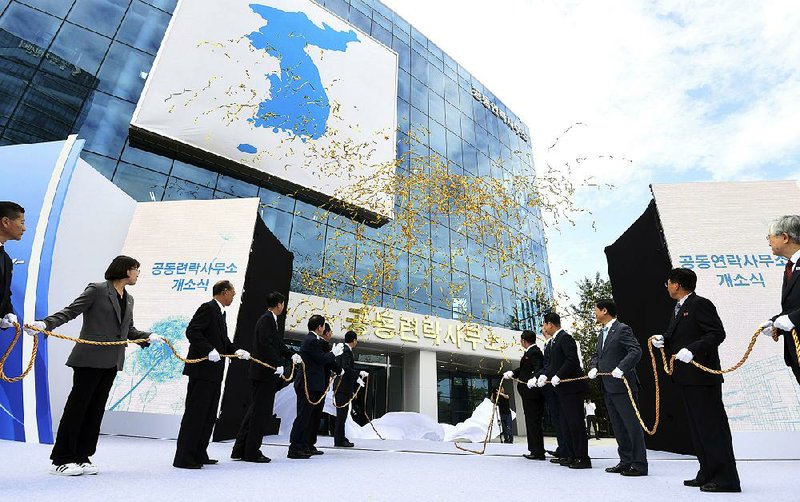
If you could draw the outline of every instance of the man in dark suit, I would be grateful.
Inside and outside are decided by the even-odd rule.
[[[554,451],[547,450],[545,452],[556,458],[549,460],[553,463],[559,463],[560,457],[566,457],[564,444],[566,444],[563,434],[563,430],[560,424],[560,407],[556,393],[552,386],[545,386],[540,388],[547,407],[551,422],[556,434],[557,446]],[[543,368],[549,365],[552,342],[552,334],[542,327],[542,334],[545,340],[543,355]],[[537,379],[542,373],[535,375]]]
[[[310,418],[306,437],[308,438],[307,451],[312,455],[322,455],[324,452],[316,448],[316,445],[324,411],[327,394],[324,395],[319,403],[313,406]],[[324,365],[324,376],[326,385],[336,376],[341,374],[342,370],[339,365],[337,356],[333,361]],[[323,329],[321,345],[324,353],[332,352],[331,342],[333,334],[330,325],[326,322]],[[330,415],[329,424],[334,416]]]
[[[5,243],[10,240],[20,241],[25,231],[25,216],[23,207],[11,201],[0,201],[0,330],[12,327],[18,320],[13,311],[11,299],[11,288],[13,263],[4,247]]]
[[[186,364],[183,373],[189,377],[184,413],[181,423],[173,465],[179,468],[198,469],[205,465],[217,464],[218,460],[209,458],[207,451],[217,414],[225,365],[221,360],[220,353],[227,354],[235,353],[240,359],[248,360],[250,355],[247,351],[235,349],[228,336],[226,313],[225,309],[231,305],[236,294],[234,287],[230,281],[224,280],[216,283],[212,288],[213,299],[200,306],[186,328],[186,336],[190,343],[187,359],[209,358],[199,363]]]
[[[800,383],[800,365],[792,331],[800,325],[800,271],[798,271],[798,261],[800,261],[800,215],[786,215],[775,220],[770,226],[767,238],[773,254],[788,259],[783,276],[781,302],[781,313],[761,325],[762,334],[771,335],[777,341],[779,336],[783,335],[784,343],[784,360],[786,365],[790,367],[798,383]]]
[[[284,367],[290,361],[300,363],[302,359],[286,346],[278,325],[278,317],[283,313],[285,305],[285,296],[278,292],[272,292],[267,297],[268,311],[258,319],[255,329],[252,357],[275,367],[274,371],[250,360],[249,376],[252,384],[251,402],[241,424],[230,458],[257,463],[267,463],[271,460],[262,454],[260,449],[265,431],[266,419],[272,415],[275,396],[280,380],[284,373]]]
[[[559,458],[559,464],[574,469],[591,469],[591,461],[588,455],[588,440],[584,424],[583,399],[588,390],[587,382],[583,380],[561,383],[561,379],[569,379],[583,376],[579,360],[576,341],[567,332],[561,329],[560,316],[554,312],[544,315],[543,328],[553,335],[549,364],[543,370],[536,383],[541,388],[549,378],[558,398],[560,407],[560,422],[565,440],[565,456]]]
[[[364,384],[363,378],[367,376],[367,371],[358,372],[355,367],[353,351],[357,344],[357,334],[353,331],[349,331],[345,333],[345,343],[342,354],[336,358],[338,366],[342,373],[334,383],[334,389],[336,389],[335,400],[336,408],[336,422],[334,438],[334,445],[340,447],[352,447],[355,445],[345,437],[345,426],[350,406],[339,407],[350,400],[353,396],[356,390],[356,384],[363,388]]]
[[[740,482],[736,466],[729,423],[722,399],[722,376],[706,372],[690,364],[693,360],[711,369],[720,369],[718,347],[725,338],[724,327],[712,302],[694,293],[697,277],[693,270],[677,268],[670,271],[666,285],[670,297],[677,301],[672,318],[665,334],[655,336],[653,345],[675,355],[676,361],[671,378],[681,392],[689,424],[693,444],[701,467],[694,479],[685,480],[683,485],[697,487],[706,492],[741,492]]]
[[[618,445],[620,460],[616,466],[604,469],[610,473],[618,473],[624,476],[646,476],[648,472],[644,434],[631,402],[622,378],[626,378],[638,406],[638,380],[635,368],[641,358],[642,350],[630,327],[616,320],[616,305],[612,299],[600,299],[595,302],[594,314],[597,322],[603,326],[602,331],[598,338],[595,352],[590,362],[589,379],[597,378],[598,373],[612,373],[611,377],[601,376],[601,384],[604,399]]]
[[[531,460],[545,460],[545,455],[542,426],[543,407],[544,403],[541,391],[537,386],[528,386],[527,382],[541,373],[543,366],[543,354],[536,344],[536,337],[534,331],[524,330],[520,336],[520,343],[525,350],[523,354],[518,368],[505,372],[503,376],[508,379],[515,378],[526,383],[518,383],[517,387],[522,403],[527,433],[527,441],[529,452],[522,456]]]
[[[290,444],[287,457],[291,459],[308,459],[313,455],[309,450],[309,428],[315,407],[309,400],[316,402],[322,398],[327,386],[327,374],[324,366],[334,363],[334,359],[343,352],[342,344],[335,344],[330,352],[326,352],[323,344],[325,340],[322,336],[325,331],[325,318],[315,313],[308,321],[309,334],[303,339],[299,353],[302,358],[304,365],[303,369],[305,377],[301,374],[297,375],[295,381],[295,391],[297,395],[297,414],[290,433]],[[306,387],[309,393],[306,397]]]

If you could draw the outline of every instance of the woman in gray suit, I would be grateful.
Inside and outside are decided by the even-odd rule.
[[[106,402],[117,372],[124,367],[125,345],[101,346],[76,344],[65,364],[74,370],[72,389],[66,403],[57,433],[55,444],[50,457],[53,462],[50,473],[60,475],[97,474],[98,469],[89,459],[95,452]],[[126,291],[126,287],[136,284],[139,274],[140,262],[128,256],[116,256],[105,272],[105,282],[90,283],[79,297],[62,310],[34,323],[35,327],[51,331],[83,314],[83,323],[80,334],[81,339],[95,341],[114,341],[147,338],[152,342],[161,341],[161,336],[136,330],[133,320],[133,297]]]

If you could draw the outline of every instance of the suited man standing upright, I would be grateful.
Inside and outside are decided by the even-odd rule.
[[[356,389],[356,385],[363,388],[364,384],[363,378],[367,376],[367,371],[358,372],[355,367],[353,351],[358,342],[357,335],[354,331],[347,331],[345,335],[345,342],[342,354],[336,358],[337,365],[341,370],[341,374],[334,383],[336,408],[336,422],[334,438],[334,445],[340,447],[351,447],[355,445],[345,437],[345,424],[351,406],[338,407],[352,399]]]
[[[770,226],[767,238],[773,254],[777,256],[782,256],[788,260],[783,275],[781,302],[781,313],[761,325],[762,334],[778,337],[782,335],[784,343],[784,360],[786,365],[790,367],[798,383],[800,383],[800,363],[798,359],[797,351],[791,331],[800,325],[800,271],[798,271],[798,261],[800,261],[800,215],[787,215],[774,220]]]
[[[598,373],[612,373],[611,377],[601,376],[601,384],[604,399],[613,428],[620,458],[617,465],[604,469],[610,473],[618,473],[624,476],[647,476],[648,467],[644,434],[628,395],[627,390],[622,378],[627,380],[634,398],[638,406],[638,391],[639,385],[635,368],[641,358],[642,350],[630,327],[616,319],[616,303],[610,299],[600,299],[595,302],[594,314],[597,322],[603,326],[602,331],[598,338],[595,352],[590,362],[589,379],[596,379]]]
[[[549,364],[545,367],[536,384],[541,388],[549,378],[559,400],[560,412],[560,423],[563,430],[565,456],[559,458],[559,464],[573,469],[591,469],[591,461],[588,455],[588,440],[584,424],[583,399],[588,390],[588,383],[584,380],[561,383],[561,379],[569,379],[583,376],[576,343],[572,336],[561,328],[560,316],[552,311],[544,316],[543,328],[553,335]]]
[[[0,329],[6,329],[12,327],[18,320],[14,313],[11,298],[11,288],[13,263],[5,249],[5,243],[10,240],[20,241],[25,231],[25,216],[24,208],[18,204],[10,201],[0,201]]]
[[[694,294],[698,276],[690,269],[675,268],[670,271],[666,284],[668,295],[677,301],[672,318],[665,334],[654,337],[653,345],[675,355],[676,361],[671,378],[680,390],[689,423],[692,441],[701,467],[695,477],[684,481],[685,486],[699,487],[703,492],[741,492],[740,482],[736,466],[729,423],[722,399],[723,376],[706,372],[690,364],[693,360],[709,368],[720,370],[718,347],[725,338],[724,327],[712,301]]]
[[[287,347],[278,326],[278,317],[283,313],[286,299],[282,293],[272,292],[267,297],[267,312],[260,317],[256,324],[253,344],[252,357],[277,368],[273,370],[250,360],[249,376],[252,386],[251,402],[244,417],[231,454],[231,458],[256,463],[267,463],[271,460],[262,454],[260,449],[265,431],[266,420],[273,414],[274,401],[280,378],[284,373],[284,367],[290,361],[300,363],[303,359]]]
[[[547,450],[545,452],[555,457],[549,461],[553,463],[559,463],[560,457],[566,457],[564,444],[566,444],[563,434],[563,429],[560,424],[560,408],[557,396],[552,386],[540,387],[551,421],[556,434],[557,446],[554,451]],[[541,332],[545,340],[543,355],[543,369],[549,365],[551,349],[553,339],[552,334],[542,326]],[[537,379],[542,374],[536,375]]]
[[[513,370],[506,371],[503,376],[508,379],[515,378],[527,383],[518,383],[517,387],[522,403],[527,433],[527,441],[529,452],[523,456],[530,460],[545,460],[545,454],[542,427],[542,421],[544,401],[541,391],[537,386],[528,386],[527,382],[540,374],[543,368],[543,354],[536,344],[536,337],[534,332],[529,330],[523,330],[520,336],[520,342],[525,351],[521,358],[519,367]]]
[[[235,288],[229,280],[223,280],[214,284],[212,291],[213,299],[200,305],[186,328],[186,336],[190,343],[187,359],[209,358],[199,363],[186,364],[183,373],[189,377],[184,413],[181,423],[173,465],[178,468],[198,469],[205,465],[217,464],[218,460],[209,458],[207,451],[217,414],[225,365],[221,360],[220,353],[228,354],[234,353],[241,359],[248,360],[251,354],[241,349],[236,350],[228,336],[226,313],[225,309],[231,305],[236,294]]]
[[[312,455],[308,448],[310,439],[308,431],[315,406],[308,401],[316,401],[321,398],[327,387],[327,382],[325,366],[334,363],[334,359],[343,352],[342,344],[335,344],[330,351],[326,352],[322,342],[327,343],[322,336],[325,330],[325,318],[317,314],[311,316],[307,325],[310,333],[303,339],[299,353],[304,363],[305,379],[302,374],[297,376],[295,382],[295,391],[297,395],[297,415],[293,423],[290,435],[290,444],[287,457],[291,459],[309,459]],[[306,384],[309,392],[306,397]]]

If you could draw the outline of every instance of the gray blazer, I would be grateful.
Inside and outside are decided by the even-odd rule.
[[[617,366],[622,370],[633,391],[637,391],[639,384],[635,369],[642,355],[642,349],[631,328],[627,325],[616,320],[612,325],[606,338],[605,346],[602,342],[602,330],[598,337],[596,351],[590,362],[590,368],[597,368],[600,373],[611,373]],[[627,392],[623,380],[608,376],[601,376],[601,381],[606,392],[614,394]]]
[[[111,281],[90,283],[79,297],[62,310],[43,319],[49,332],[83,314],[83,323],[80,334],[81,339],[96,341],[119,341],[125,339],[147,338],[150,333],[137,330],[133,324],[133,310],[134,300],[131,294],[127,293],[127,304],[124,318],[120,318],[121,313],[116,292]],[[108,369],[115,367],[119,370],[123,369],[125,350],[125,345],[101,347],[77,343],[66,362],[66,366]]]

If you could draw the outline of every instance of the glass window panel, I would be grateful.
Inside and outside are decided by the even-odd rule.
[[[430,126],[430,147],[444,157],[446,156],[446,134],[444,126],[435,121],[430,121],[429,128]]]
[[[137,102],[144,86],[145,81],[153,63],[154,56],[114,41],[107,55],[98,74],[100,81],[98,88],[103,91],[132,102]]]
[[[209,200],[213,199],[213,190],[209,188],[177,178],[170,177],[164,195],[163,200]]]
[[[411,312],[423,315],[431,315],[432,311],[431,305],[427,303],[423,303],[411,300],[408,300],[408,311]]]
[[[116,37],[117,40],[154,55],[157,53],[170,19],[170,15],[158,9],[139,0],[134,0],[129,8]]]
[[[72,6],[72,2],[69,0],[17,0],[23,3],[63,19],[67,14]],[[0,5],[4,5],[8,3],[7,1],[5,2],[0,2]]]
[[[423,303],[430,303],[431,297],[431,263],[427,257],[422,257],[414,255],[410,255],[409,272],[409,299]]]
[[[133,198],[138,201],[158,201],[162,199],[167,181],[167,176],[163,174],[152,171],[136,166],[122,162],[120,162],[113,177],[113,182]]]
[[[1,28],[21,38],[42,48],[48,48],[62,22],[58,19],[24,5],[17,3],[12,3],[8,7],[0,19],[0,28]]]
[[[171,169],[173,160],[171,158],[160,155],[133,147],[127,141],[121,159],[122,160],[129,163],[134,164],[165,174],[169,174]]]
[[[361,30],[367,33],[370,31],[371,24],[371,20],[370,16],[355,8],[351,8],[349,12],[348,18],[351,23],[352,24]]]
[[[427,137],[429,129],[429,122],[427,113],[419,111],[416,107],[411,107],[411,135],[419,139],[424,139],[427,144]],[[415,150],[414,155],[418,155],[421,153]]]
[[[346,20],[348,16],[349,4],[347,0],[324,0],[325,7],[331,11]]]
[[[69,21],[109,37],[113,37],[118,28],[127,8],[129,4],[129,0],[75,0],[74,5],[67,18]]]
[[[80,156],[96,170],[108,179],[112,180],[114,172],[117,166],[117,160],[107,157],[91,153],[92,152],[82,151]]]
[[[50,49],[52,53],[61,57],[78,68],[92,75],[96,74],[112,40],[68,22],[62,26]]]
[[[428,90],[425,84],[415,78],[411,78],[411,104],[418,108],[420,110],[426,113],[428,112]]]
[[[429,93],[429,116],[433,119],[437,121],[441,124],[446,124],[444,102],[443,98],[439,96],[434,93]]]
[[[470,293],[471,315],[477,319],[485,319],[487,312],[486,285],[483,281],[474,277],[470,277]]]
[[[354,283],[354,269],[356,258],[356,242],[355,235],[348,232],[344,232],[338,229],[328,227],[326,235],[324,263],[324,267],[323,272],[326,280],[330,279],[341,282],[350,284]]]
[[[406,101],[410,101],[411,84],[411,80],[410,75],[401,68],[398,72],[398,97],[399,97]]]
[[[411,115],[409,103],[402,99],[398,99],[397,112],[397,117],[398,129],[404,134],[408,134],[409,129],[410,125],[410,115]]]
[[[393,16],[393,11],[381,2],[377,1],[372,4],[373,10],[373,20],[379,21],[381,25],[391,30],[393,24],[391,20]]]
[[[288,249],[293,217],[291,214],[271,207],[260,207],[260,213],[262,218],[268,228],[278,239]]]
[[[458,107],[459,101],[459,96],[457,83],[453,80],[449,78],[444,78],[445,92],[445,97],[448,102]]]
[[[171,176],[179,178],[210,188],[214,188],[216,184],[218,173],[189,164],[181,161],[175,160],[171,174]]]
[[[476,137],[475,139],[474,123],[467,117],[463,115],[461,117],[461,134],[463,139],[469,143],[473,145],[477,144]]]
[[[294,253],[294,261],[295,275],[301,276],[301,271],[304,270],[310,273],[316,273],[321,269],[324,249],[324,243],[325,225],[305,218],[295,216],[292,227],[289,249]]]
[[[164,11],[168,13],[172,13],[177,5],[178,0],[143,0],[147,3]]]
[[[394,37],[393,35],[392,47],[398,54],[398,63],[400,68],[409,72],[411,63],[411,50],[407,43],[402,39],[397,37],[396,33]]]
[[[377,40],[383,44],[388,47],[392,47],[392,36],[391,31],[373,21],[371,29],[371,35]]]
[[[406,34],[410,34],[411,27],[409,23],[401,16],[395,12],[393,12],[392,17],[396,30],[394,31],[399,31]]]
[[[447,133],[447,156],[450,161],[454,162],[460,166],[462,163],[462,143],[461,138],[454,133],[448,130]]]
[[[411,70],[410,72],[412,76],[421,81],[427,83],[428,79],[428,63],[426,58],[417,51],[411,50]]]
[[[433,65],[429,65],[428,72],[428,85],[432,91],[440,96],[445,96],[445,79],[444,75],[441,70],[437,68]]]
[[[411,33],[412,39],[427,49],[427,38],[420,32],[414,27],[412,25],[411,29]]]
[[[282,195],[278,193],[263,187],[259,188],[259,196],[261,200],[261,205],[268,207],[276,208],[293,214],[296,200],[286,195]]]
[[[231,194],[237,197],[253,197],[257,196],[259,187],[250,183],[224,175],[219,175],[216,186],[216,190]]]
[[[461,134],[461,127],[460,120],[461,114],[458,109],[454,106],[448,103],[445,104],[446,118],[446,124],[447,128],[455,133],[460,136]]]
[[[135,105],[101,92],[95,92],[88,106],[88,113],[79,133],[81,138],[86,138],[85,149],[114,158],[118,158],[126,142],[128,131],[128,125],[133,114]]]

